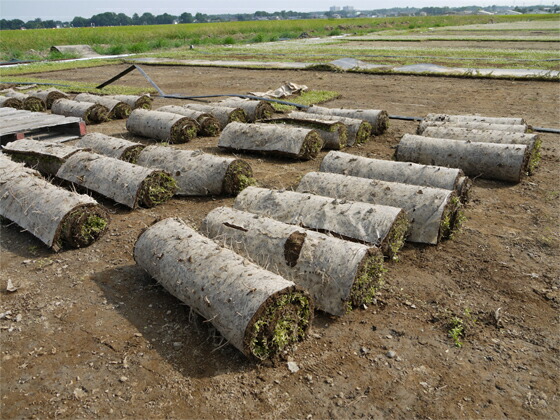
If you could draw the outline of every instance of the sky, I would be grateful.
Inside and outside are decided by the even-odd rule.
[[[181,0],[0,0],[0,17],[4,19],[21,19],[25,21],[40,18],[44,20],[59,20],[68,21],[77,16],[88,18],[99,13],[108,12],[123,13],[131,17],[134,12],[140,14],[147,12],[157,15],[165,13],[176,15],[186,12],[194,14],[198,12],[209,14],[232,13],[252,13],[259,10],[270,12],[285,10],[291,10],[305,12],[328,10],[330,6],[352,6],[357,10],[367,10],[398,7],[417,7],[436,6],[434,7],[476,5],[480,6],[497,5],[527,6],[541,4],[552,4],[558,2],[542,0],[533,1],[529,0],[395,0],[388,1],[350,0],[308,0],[304,3],[299,0],[287,0],[266,2],[266,7],[261,0],[244,0],[236,2],[229,0],[192,0],[188,2]]]

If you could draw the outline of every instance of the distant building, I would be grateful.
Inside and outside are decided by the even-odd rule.
[[[339,11],[342,9],[338,6],[332,6],[329,8],[330,12],[334,12]]]
[[[344,6],[342,9],[343,11],[348,12],[352,12],[354,11],[354,7],[352,6]]]

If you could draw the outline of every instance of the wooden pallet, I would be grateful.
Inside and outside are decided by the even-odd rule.
[[[59,142],[68,141],[82,136],[86,134],[86,127],[85,123],[81,118],[71,117],[67,117],[39,112],[34,112],[4,107],[0,109],[0,144],[4,145],[12,141],[24,138],[34,138],[38,140],[45,140]]]

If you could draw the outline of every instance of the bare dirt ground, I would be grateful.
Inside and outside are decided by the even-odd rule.
[[[386,284],[376,304],[356,310],[340,319],[317,313],[311,334],[290,356],[301,370],[291,374],[285,360],[272,365],[250,363],[235,349],[221,344],[215,332],[135,265],[131,250],[140,231],[159,217],[179,216],[197,226],[210,209],[234,202],[232,198],[175,199],[156,208],[131,211],[101,199],[113,215],[109,233],[89,248],[55,253],[15,225],[2,226],[1,290],[10,278],[19,290],[0,295],[1,320],[1,379],[0,406],[2,418],[349,418],[557,418],[559,411],[559,235],[558,231],[560,136],[543,134],[543,162],[536,174],[517,185],[477,180],[466,212],[467,222],[455,239],[436,246],[406,245],[399,262],[387,264]],[[536,126],[559,128],[559,89],[557,83],[327,73],[146,66],[146,70],[166,92],[201,94],[238,93],[275,88],[285,81],[341,92],[329,106],[387,109],[393,115],[423,116],[429,112],[476,113],[491,116],[521,116]],[[261,187],[292,188],[303,174],[318,168],[323,154],[313,162],[297,162],[243,154],[252,165]],[[387,133],[347,152],[389,160],[401,135],[415,130],[415,123],[393,120]],[[44,74],[46,78],[100,82],[123,70],[124,65]],[[462,317],[467,329],[459,349],[447,335],[452,316]],[[219,153],[216,138],[198,139],[179,147]],[[116,136],[127,134],[123,120],[87,128]],[[129,73],[123,84],[147,86],[141,75]],[[155,106],[179,101],[156,99]]]

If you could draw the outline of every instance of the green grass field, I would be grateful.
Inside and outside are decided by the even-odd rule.
[[[363,35],[375,32],[402,29],[414,30],[423,28],[504,22],[505,23],[529,20],[538,21],[558,20],[558,15],[520,15],[516,16],[440,16],[416,17],[309,20],[263,21],[167,25],[114,27],[20,30],[6,30],[1,32],[0,41],[0,59],[5,60],[46,58],[50,47],[54,45],[83,44],[91,45],[97,52],[105,54],[138,53],[180,47],[186,45],[217,45],[274,41],[279,39],[296,38],[305,32],[313,36],[337,35],[343,33]]]

